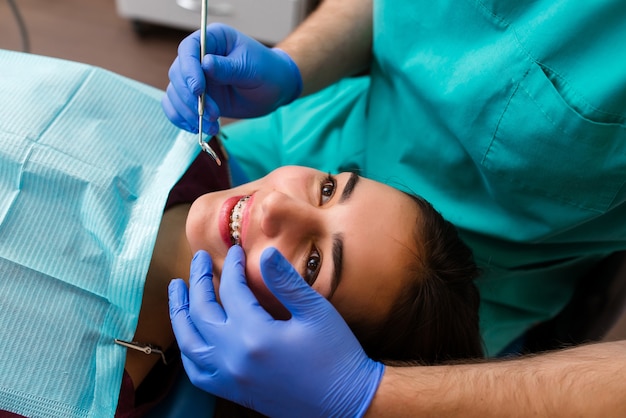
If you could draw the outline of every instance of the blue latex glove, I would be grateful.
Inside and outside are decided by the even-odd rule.
[[[268,287],[292,314],[291,320],[275,321],[259,304],[247,286],[244,274],[245,256],[239,245],[230,249],[225,261],[220,284],[220,295],[223,307],[216,302],[212,281],[212,261],[206,252],[199,252],[192,261],[189,292],[182,279],[174,280],[169,286],[170,314],[173,328],[182,353],[184,366],[192,383],[210,393],[233,401],[272,417],[320,417],[356,417],[365,414],[385,370],[383,365],[368,358],[343,319],[330,303],[309,287],[278,251],[272,248],[265,250],[261,258],[261,271]]]
[[[282,50],[268,47],[228,26],[216,23],[207,27],[205,56],[201,68],[200,61],[200,31],[196,31],[181,42],[178,49],[178,56],[170,67],[169,74],[170,82],[165,96],[162,101],[162,106],[168,118],[178,127],[193,132],[198,131],[198,96],[205,91],[205,117],[203,125],[207,127],[206,133],[213,135],[218,131],[218,117],[247,118],[261,116],[295,100],[302,92],[302,81],[299,69],[290,57]]]

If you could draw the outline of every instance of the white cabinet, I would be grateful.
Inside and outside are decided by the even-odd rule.
[[[208,23],[215,22],[222,22],[234,27],[252,37],[269,44],[274,44],[281,40],[295,28],[311,10],[314,0],[208,0]],[[192,31],[199,28],[200,22],[200,0],[116,0],[117,11],[121,16],[136,22],[142,22],[153,23]]]

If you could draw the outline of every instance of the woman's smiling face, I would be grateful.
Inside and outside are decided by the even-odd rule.
[[[306,281],[320,294],[330,300],[346,320],[366,317],[374,319],[386,317],[405,284],[408,276],[407,267],[418,251],[413,234],[418,218],[418,207],[410,197],[391,187],[348,173],[332,176],[310,168],[290,166],[277,169],[261,179],[235,188],[203,195],[194,202],[187,218],[186,233],[192,251],[207,250],[214,261],[214,282],[219,293],[219,278],[228,248],[236,241],[246,252],[246,273],[249,286],[259,301],[269,312],[278,317],[285,317],[287,313],[265,286],[260,271],[260,255],[266,247],[275,247],[286,257]]]

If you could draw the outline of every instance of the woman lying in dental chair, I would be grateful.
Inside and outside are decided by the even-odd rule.
[[[155,382],[151,374],[162,357],[125,348],[114,340],[133,341],[168,351],[168,377],[182,371],[177,355],[168,312],[167,287],[172,277],[188,278],[191,259],[198,250],[208,251],[213,259],[215,287],[218,293],[221,268],[228,248],[237,243],[246,252],[248,284],[264,308],[278,319],[290,316],[265,287],[259,268],[261,252],[274,246],[298,270],[306,282],[336,307],[372,358],[388,361],[413,361],[428,364],[482,357],[478,325],[478,294],[473,282],[478,273],[470,251],[460,240],[454,227],[423,200],[351,173],[328,174],[309,168],[292,166],[279,168],[263,178],[231,189],[228,163],[218,168],[208,155],[190,153],[193,137],[180,134],[162,117],[157,93],[99,69],[34,56],[0,52],[3,66],[0,89],[15,100],[1,105],[0,138],[0,302],[0,411],[0,416],[112,416],[140,416],[157,403],[170,381]],[[241,408],[219,402],[217,412],[230,416]],[[171,141],[179,145],[157,151],[156,141]],[[150,396],[135,400],[135,392],[150,386]],[[159,180],[174,166],[173,182]],[[34,107],[38,112],[34,121],[23,112]],[[46,107],[37,107],[45,96]]]
[[[306,281],[334,304],[374,358],[393,360],[413,360],[430,364],[449,360],[478,357],[482,353],[477,324],[478,296],[472,282],[476,272],[470,252],[459,240],[453,227],[442,219],[427,202],[407,195],[387,186],[347,173],[331,175],[304,167],[284,167],[257,181],[234,188],[203,194],[209,190],[223,188],[227,174],[222,169],[221,178],[204,176],[213,162],[203,152],[171,192],[161,223],[145,285],[142,305],[134,340],[168,348],[175,342],[169,324],[166,290],[169,280],[174,277],[187,277],[193,252],[206,249],[214,259],[216,289],[219,285],[220,269],[228,248],[237,241],[246,252],[250,285],[265,308],[276,317],[286,318],[288,314],[265,289],[258,267],[260,254],[267,247],[274,246],[297,267]],[[161,358],[128,349],[121,395],[122,403],[128,405],[133,392]],[[132,416],[133,410],[118,411],[120,416]]]
[[[179,203],[170,202],[164,214],[146,284],[146,295],[154,295],[154,301],[144,300],[135,339],[167,347],[175,342],[169,327],[165,290],[170,277],[187,277],[192,255],[199,250],[207,250],[213,258],[215,288],[219,290],[220,271],[228,248],[235,243],[241,245],[247,256],[246,268],[249,285],[264,308],[277,318],[288,318],[289,314],[265,287],[259,268],[261,252],[268,247],[275,247],[294,265],[309,284],[333,303],[373,358],[394,361],[414,361],[431,364],[452,360],[481,357],[482,352],[478,329],[478,295],[472,281],[478,275],[470,251],[459,239],[453,226],[447,222],[424,200],[404,194],[388,186],[348,173],[330,175],[310,168],[291,166],[277,169],[262,179],[230,189],[204,194],[200,184],[188,188],[194,191]],[[136,387],[158,359],[129,350],[125,369]],[[202,153],[187,173],[205,173],[204,165],[215,164]],[[184,176],[172,193],[189,184]],[[210,180],[198,175],[199,183],[209,184]]]

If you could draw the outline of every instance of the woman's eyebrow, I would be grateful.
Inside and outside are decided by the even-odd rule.
[[[338,203],[343,203],[348,200],[355,188],[360,178],[356,173],[351,173],[349,178],[343,190],[339,200]]]
[[[333,234],[333,242],[332,253],[333,267],[331,275],[330,292],[327,299],[330,300],[339,285],[341,278],[343,263],[343,236],[341,233]],[[338,201],[339,204],[345,203],[351,196],[360,178],[356,173],[351,173],[347,182]]]
[[[333,267],[331,275],[330,290],[329,294],[327,298],[329,301],[331,299],[338,286],[341,279],[341,276],[343,264],[343,236],[341,233],[333,234],[333,242],[332,253]]]

